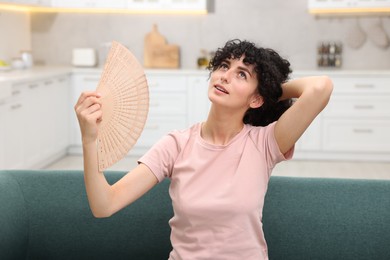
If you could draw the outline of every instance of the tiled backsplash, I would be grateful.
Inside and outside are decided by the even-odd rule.
[[[206,15],[149,15],[115,14],[52,13],[31,15],[31,38],[34,57],[37,63],[71,65],[72,48],[92,47],[99,50],[103,44],[115,40],[120,42],[129,47],[134,54],[142,62],[143,56],[144,37],[151,29],[153,24],[157,24],[160,32],[170,44],[176,44],[180,46],[181,68],[188,69],[197,69],[197,61],[201,49],[212,51],[224,44],[228,39],[239,38],[253,41],[265,47],[273,48],[290,61],[294,70],[317,69],[317,43],[322,41],[341,42],[343,46],[343,61],[342,69],[390,69],[390,49],[379,48],[369,40],[359,49],[350,48],[346,42],[346,36],[356,23],[356,17],[346,17],[318,18],[309,14],[307,10],[307,0],[297,0],[291,1],[279,0],[269,1],[247,0],[245,2],[232,0],[215,1],[215,11]],[[361,26],[366,29],[378,19],[382,19],[383,27],[390,36],[390,16],[360,18]],[[11,46],[16,48],[13,43],[23,42],[18,37],[13,38]],[[0,56],[4,51],[3,42],[0,46]],[[0,39],[7,34],[0,29]],[[4,25],[0,21],[0,28]],[[30,44],[27,39],[26,46]]]
[[[30,15],[26,13],[21,12],[17,12],[5,11],[0,10],[0,59],[10,61],[13,57],[17,57],[20,53],[21,50],[31,50],[31,38],[30,19]]]

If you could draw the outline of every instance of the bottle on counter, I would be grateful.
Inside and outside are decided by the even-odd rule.
[[[207,67],[209,63],[209,56],[206,50],[204,49],[200,50],[201,54],[197,60],[197,64],[199,69],[203,69]]]

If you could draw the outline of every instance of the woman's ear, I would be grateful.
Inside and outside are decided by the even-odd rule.
[[[253,98],[251,102],[250,103],[250,108],[258,108],[262,106],[264,102],[263,97],[257,94],[253,97]]]

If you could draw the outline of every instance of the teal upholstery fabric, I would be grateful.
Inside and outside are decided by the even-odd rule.
[[[161,183],[133,204],[109,218],[97,219],[92,216],[86,196],[82,172],[60,171],[47,172],[43,171],[2,171],[0,175],[0,185],[8,185],[2,179],[14,179],[18,184],[0,191],[2,216],[4,212],[4,205],[8,205],[7,214],[14,214],[8,218],[1,217],[0,238],[1,244],[0,259],[159,259],[167,259],[171,248],[168,220],[172,217],[171,203],[168,192],[168,182]],[[124,173],[109,172],[105,174],[110,183],[115,183]],[[3,241],[9,240],[4,231],[8,232],[10,237],[18,240],[12,247],[12,252],[3,245]],[[2,196],[15,189],[18,193],[8,198]],[[3,228],[14,223],[13,217],[18,221],[14,226],[21,225],[16,228]],[[22,204],[17,207],[18,212],[13,209],[15,203]],[[18,233],[12,234],[13,230]]]
[[[390,259],[390,181],[380,180],[362,180],[299,178],[272,177],[265,203],[263,220],[265,236],[268,243],[269,255],[271,260],[286,259],[316,259],[369,260]]]
[[[24,259],[26,252],[28,240],[29,227],[28,226],[28,217],[26,209],[26,206],[22,192],[18,183],[12,176],[1,172],[0,177],[0,259]]]
[[[122,259],[151,260],[167,259],[171,249],[169,221],[173,214],[171,202],[168,192],[169,181],[162,182],[140,199],[113,216],[105,219],[97,219],[92,216],[86,196],[82,171],[20,171],[0,171],[0,259],[40,259]],[[335,259],[351,260],[368,259],[390,259],[390,181],[328,179],[272,177],[266,197],[263,218],[265,236],[268,244],[270,260]],[[126,173],[120,172],[105,172],[109,183],[114,183]]]

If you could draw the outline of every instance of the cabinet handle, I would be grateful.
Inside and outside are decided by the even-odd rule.
[[[356,105],[355,104],[354,109],[359,110],[371,110],[375,108],[375,106],[373,105]]]
[[[365,129],[361,128],[362,129],[355,128],[354,130],[353,128],[353,133],[358,134],[373,134],[374,132],[374,130],[372,129],[367,129],[369,128]]]
[[[153,83],[153,82],[149,84],[149,87],[153,88],[158,87],[159,87],[159,83],[155,83],[157,82]]]
[[[160,105],[160,103],[156,102],[151,102],[150,105],[150,107],[159,107]]]
[[[22,107],[22,105],[20,104],[14,104],[16,105],[11,105],[11,110],[16,110]]]
[[[375,87],[375,85],[373,84],[355,84],[355,88],[358,89],[374,89]]]
[[[31,89],[37,88],[39,85],[37,84],[30,84],[29,87]]]
[[[157,125],[146,125],[145,128],[148,129],[154,130],[159,129],[159,126]]]
[[[84,78],[84,81],[91,82],[98,82],[99,80],[99,78],[91,78],[88,77]]]
[[[49,85],[53,84],[53,81],[51,80],[47,81],[44,82],[45,85]]]
[[[13,90],[12,92],[12,96],[16,96],[20,94],[22,92],[19,90]]]

